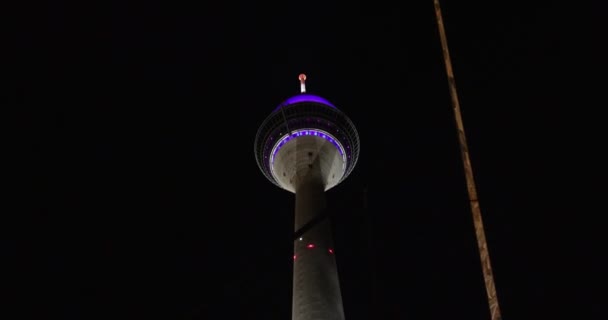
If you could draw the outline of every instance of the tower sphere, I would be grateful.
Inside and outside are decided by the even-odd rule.
[[[324,187],[326,191],[337,185],[347,177],[355,167],[359,154],[359,139],[357,131],[351,120],[334,105],[327,100],[319,96],[307,93],[301,93],[285,100],[264,120],[256,135],[254,146],[254,151],[258,166],[266,177],[274,184],[281,188],[294,193],[297,186],[298,177],[305,175],[310,168],[318,167]]]

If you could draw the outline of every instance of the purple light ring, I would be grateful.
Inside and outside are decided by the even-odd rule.
[[[294,131],[290,134],[285,135],[275,143],[271,153],[271,157],[270,161],[273,166],[274,162],[274,158],[282,146],[287,142],[295,138],[305,135],[309,135],[318,136],[323,138],[333,144],[338,150],[343,159],[344,162],[346,162],[345,149],[337,139],[333,136],[327,132],[322,130],[316,129],[301,129]],[[313,133],[311,134],[305,134],[307,133]]]
[[[342,168],[343,174],[346,167],[347,158],[346,160],[345,150],[341,143],[332,135],[325,131],[317,129],[299,129],[285,135],[276,142],[271,151],[270,164],[271,173],[273,177],[276,177],[274,170],[274,160],[276,155],[283,145],[284,145],[289,141],[295,138],[306,135],[311,135],[320,137],[328,141],[334,145],[337,149],[341,156],[343,161]]]
[[[278,110],[281,106],[287,106],[293,104],[305,102],[312,102],[322,104],[337,109],[332,103],[322,97],[310,94],[301,94],[294,96],[287,99],[274,110]]]

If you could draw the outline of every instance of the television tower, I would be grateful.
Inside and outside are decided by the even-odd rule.
[[[306,75],[299,74],[300,93],[285,100],[263,121],[256,135],[254,149],[257,164],[267,179],[277,186],[295,194],[295,227],[292,314],[292,320],[344,320],[344,314],[340,287],[333,245],[330,223],[325,212],[325,192],[339,184],[351,173],[357,163],[359,152],[359,138],[355,127],[351,120],[331,103],[324,98],[307,93],[305,85]]]

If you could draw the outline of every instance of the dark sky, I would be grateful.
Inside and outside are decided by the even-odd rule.
[[[310,1],[258,4],[254,1],[209,3],[139,2],[119,1],[90,4],[55,1],[24,9],[15,18],[14,72],[6,88],[8,105],[19,110],[14,138],[20,177],[12,189],[19,192],[15,221],[3,237],[3,260],[11,262],[4,310],[18,314],[8,319],[290,319],[293,216],[294,196],[267,182],[255,163],[253,143],[258,125],[284,99],[299,92],[298,73],[308,74],[307,91],[326,97],[351,118],[360,132],[361,158],[351,177],[327,194],[332,217],[346,319],[489,319],[481,272],[432,1],[420,1],[324,2]],[[592,113],[606,106],[606,15],[599,4],[563,4],[551,1],[443,1],[443,13],[503,316],[507,319],[556,319],[571,315],[579,319],[601,319],[606,301],[597,294],[602,257],[595,220],[602,209],[583,210],[594,184],[602,181],[598,171],[588,170],[606,143],[600,138],[606,126]]]

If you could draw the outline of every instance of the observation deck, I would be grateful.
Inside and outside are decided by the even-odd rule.
[[[257,163],[264,175],[274,184],[288,191],[295,192],[298,177],[306,174],[309,169],[317,167],[325,189],[328,190],[341,182],[351,173],[355,166],[359,155],[359,138],[355,127],[351,120],[334,105],[327,100],[319,96],[306,93],[301,93],[285,100],[263,121],[256,135],[254,150]]]

